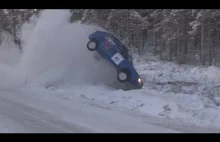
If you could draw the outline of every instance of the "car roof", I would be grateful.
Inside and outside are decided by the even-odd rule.
[[[102,31],[96,31],[97,33],[106,34],[106,36],[111,36],[116,40],[117,40],[118,43],[122,44],[124,50],[127,50],[129,53],[129,49],[122,43],[122,41],[117,38],[114,34],[108,32]]]
[[[103,31],[96,31],[96,33],[102,33],[107,34],[111,34],[111,33]]]

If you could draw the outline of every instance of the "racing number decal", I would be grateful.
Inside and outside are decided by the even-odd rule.
[[[124,59],[120,53],[117,53],[111,58],[116,65],[119,65]]]

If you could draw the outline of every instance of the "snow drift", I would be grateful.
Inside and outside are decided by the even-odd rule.
[[[23,26],[22,32],[24,41],[24,50],[20,58],[20,62],[12,67],[5,67],[8,65],[4,65],[0,67],[0,72],[4,72],[0,76],[2,82],[0,85],[1,88],[20,86],[24,84],[34,84],[46,86],[55,85],[60,85],[89,84],[95,84],[102,83],[111,84],[115,82],[116,78],[112,78],[116,72],[113,67],[109,65],[106,61],[102,59],[98,61],[95,58],[95,52],[89,52],[86,47],[87,42],[89,34],[101,28],[94,26],[83,25],[79,23],[69,23],[69,18],[72,14],[67,10],[44,10],[37,21],[36,25],[32,31],[31,28],[30,23]]]

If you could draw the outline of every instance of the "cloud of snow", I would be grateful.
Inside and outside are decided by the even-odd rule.
[[[20,55],[19,50],[16,46],[12,41],[13,40],[11,36],[12,35],[8,35],[10,34],[4,31],[1,33],[0,34],[1,39],[0,46],[0,63],[3,64],[13,65],[17,63],[19,61]]]
[[[97,55],[93,52],[89,51],[86,47],[88,40],[88,36],[93,32],[101,28],[94,26],[83,25],[79,23],[69,23],[69,18],[72,14],[67,10],[44,10],[37,21],[36,25],[32,31],[32,29],[30,23],[23,26],[22,32],[24,43],[24,49],[20,59],[20,63],[10,69],[4,67],[8,65],[0,67],[0,72],[4,72],[0,78],[3,81],[0,85],[1,88],[9,87],[13,84],[16,86],[20,86],[26,84],[36,84],[45,86],[50,85],[72,85],[85,83],[90,84],[113,84],[116,80],[116,70],[97,54]],[[115,78],[111,77],[115,75]]]

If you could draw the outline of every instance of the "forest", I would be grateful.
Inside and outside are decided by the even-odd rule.
[[[197,65],[209,65],[207,66],[217,65],[220,60],[218,57],[220,49],[220,10],[216,9],[69,9],[72,14],[70,18],[70,22],[80,22],[84,24],[97,25],[116,35],[121,40],[131,49],[136,49],[139,55],[143,55],[147,52],[150,52],[157,56],[162,60],[171,61],[175,61],[180,64],[192,64],[197,63]],[[33,16],[37,17],[42,9],[0,9],[0,15],[1,19],[0,28],[1,31],[6,31],[12,35],[16,44],[22,51],[22,42],[19,35],[21,31],[21,26],[26,22],[32,20]],[[150,46],[148,41],[149,36],[153,37]]]

